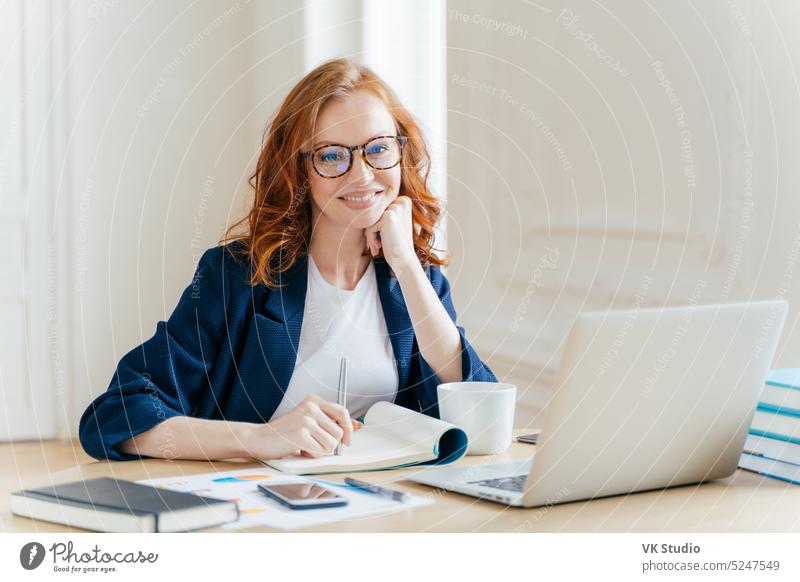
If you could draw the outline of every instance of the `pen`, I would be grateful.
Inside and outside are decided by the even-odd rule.
[[[348,477],[347,476],[344,480],[346,484],[386,497],[390,498],[396,501],[403,502],[407,501],[410,497],[409,493],[397,491]]]
[[[347,359],[343,356],[340,361],[340,369],[338,391],[337,403],[346,408],[347,375]],[[337,445],[335,451],[335,455],[341,455],[342,442],[340,441]]]

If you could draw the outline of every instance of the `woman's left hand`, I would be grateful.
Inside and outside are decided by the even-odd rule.
[[[392,268],[396,272],[418,261],[413,242],[412,200],[407,196],[401,194],[386,209],[379,220],[365,230],[367,244],[374,258],[383,249],[384,257]]]

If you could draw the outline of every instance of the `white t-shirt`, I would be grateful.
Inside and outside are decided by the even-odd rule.
[[[354,290],[339,289],[325,280],[309,254],[308,259],[308,283],[298,353],[294,370],[287,391],[271,419],[277,418],[292,410],[307,396],[315,394],[328,401],[337,402],[338,382],[341,356],[347,356],[347,406],[352,418],[361,418],[372,404],[379,401],[394,401],[399,383],[397,367],[379,296],[374,266],[372,261]]]

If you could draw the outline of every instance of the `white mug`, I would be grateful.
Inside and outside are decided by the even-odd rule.
[[[463,429],[467,434],[469,441],[467,454],[474,455],[496,454],[505,451],[511,442],[516,398],[516,386],[505,383],[483,382],[455,382],[437,385],[437,393],[439,410],[441,419]]]

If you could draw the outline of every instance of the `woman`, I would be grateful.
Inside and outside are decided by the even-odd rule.
[[[438,418],[436,385],[452,381],[497,381],[456,325],[448,282],[439,268],[446,262],[433,253],[433,230],[442,209],[426,187],[430,160],[419,128],[389,87],[369,69],[340,58],[323,64],[295,85],[275,115],[250,182],[255,192],[252,212],[230,228],[223,244],[203,253],[193,280],[167,322],[159,322],[154,336],[122,358],[108,390],[89,406],[81,418],[79,433],[84,450],[97,459],[128,460],[143,456],[180,459],[277,458],[296,453],[314,457],[332,452],[339,442],[348,445],[357,420],[376,401],[387,400]],[[347,408],[335,404],[340,356],[349,358]]]

